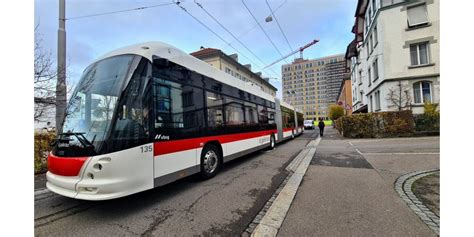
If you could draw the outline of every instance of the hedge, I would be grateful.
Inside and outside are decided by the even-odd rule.
[[[437,114],[424,114],[414,115],[415,129],[418,132],[438,132],[439,134],[440,128],[440,117],[439,113]]]
[[[55,132],[48,132],[46,133],[35,133],[34,136],[34,173],[36,174],[43,173],[47,171],[47,156],[51,149],[50,144],[55,138],[56,137]]]
[[[415,126],[411,110],[406,110],[404,111],[386,112],[355,114],[348,116],[343,116],[336,121],[336,128],[344,137],[355,138],[370,138],[391,137],[412,136],[415,131]]]

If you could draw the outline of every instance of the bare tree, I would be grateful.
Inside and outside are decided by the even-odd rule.
[[[50,122],[54,121],[54,110],[57,104],[56,97],[56,88],[58,71],[55,66],[55,62],[53,60],[51,52],[47,51],[43,48],[43,41],[41,36],[38,32],[39,25],[35,25],[34,52],[34,122]],[[67,90],[68,92],[72,89],[73,85],[70,85]]]
[[[38,29],[39,25],[35,26],[34,65],[34,120],[38,122],[46,122],[48,119],[48,115],[52,112],[54,108],[56,103],[55,99],[55,95],[56,77],[57,73],[54,69],[54,63],[51,57],[51,53],[44,50],[42,46],[42,39],[38,33]]]
[[[402,85],[401,81],[398,81],[398,85],[389,89],[388,98],[388,100],[392,102],[392,106],[395,106],[398,110],[399,111],[406,110],[410,110],[412,101],[409,91],[409,87]]]

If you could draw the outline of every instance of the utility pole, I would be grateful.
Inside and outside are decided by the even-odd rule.
[[[57,133],[61,132],[60,127],[64,117],[66,108],[67,93],[66,78],[66,47],[65,14],[65,0],[59,0],[59,17],[58,38],[57,61],[57,73],[56,96],[56,125],[55,123]]]

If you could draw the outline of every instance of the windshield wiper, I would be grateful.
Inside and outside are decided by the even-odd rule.
[[[86,148],[90,148],[94,151],[95,147],[92,142],[91,142],[83,135],[86,133],[82,132],[65,132],[59,134],[57,139],[51,144],[52,146],[56,145],[58,141],[62,141],[67,142],[71,141],[70,136],[75,136],[80,143]],[[63,138],[63,136],[67,137],[68,138]],[[95,136],[94,139],[95,141]]]
[[[59,134],[60,135],[69,136],[74,135],[79,141],[83,146],[87,148],[88,147],[94,148],[94,145],[83,135],[86,133],[82,132],[68,132]]]

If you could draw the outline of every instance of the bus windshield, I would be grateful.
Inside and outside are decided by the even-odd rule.
[[[66,113],[60,135],[57,142],[58,154],[66,156],[65,151],[71,155],[91,155],[96,154],[106,137],[107,132],[110,128],[120,95],[124,87],[130,79],[139,61],[139,56],[129,55],[121,55],[102,60],[93,64],[86,69],[75,91],[71,97]],[[71,151],[76,150],[76,152]]]

